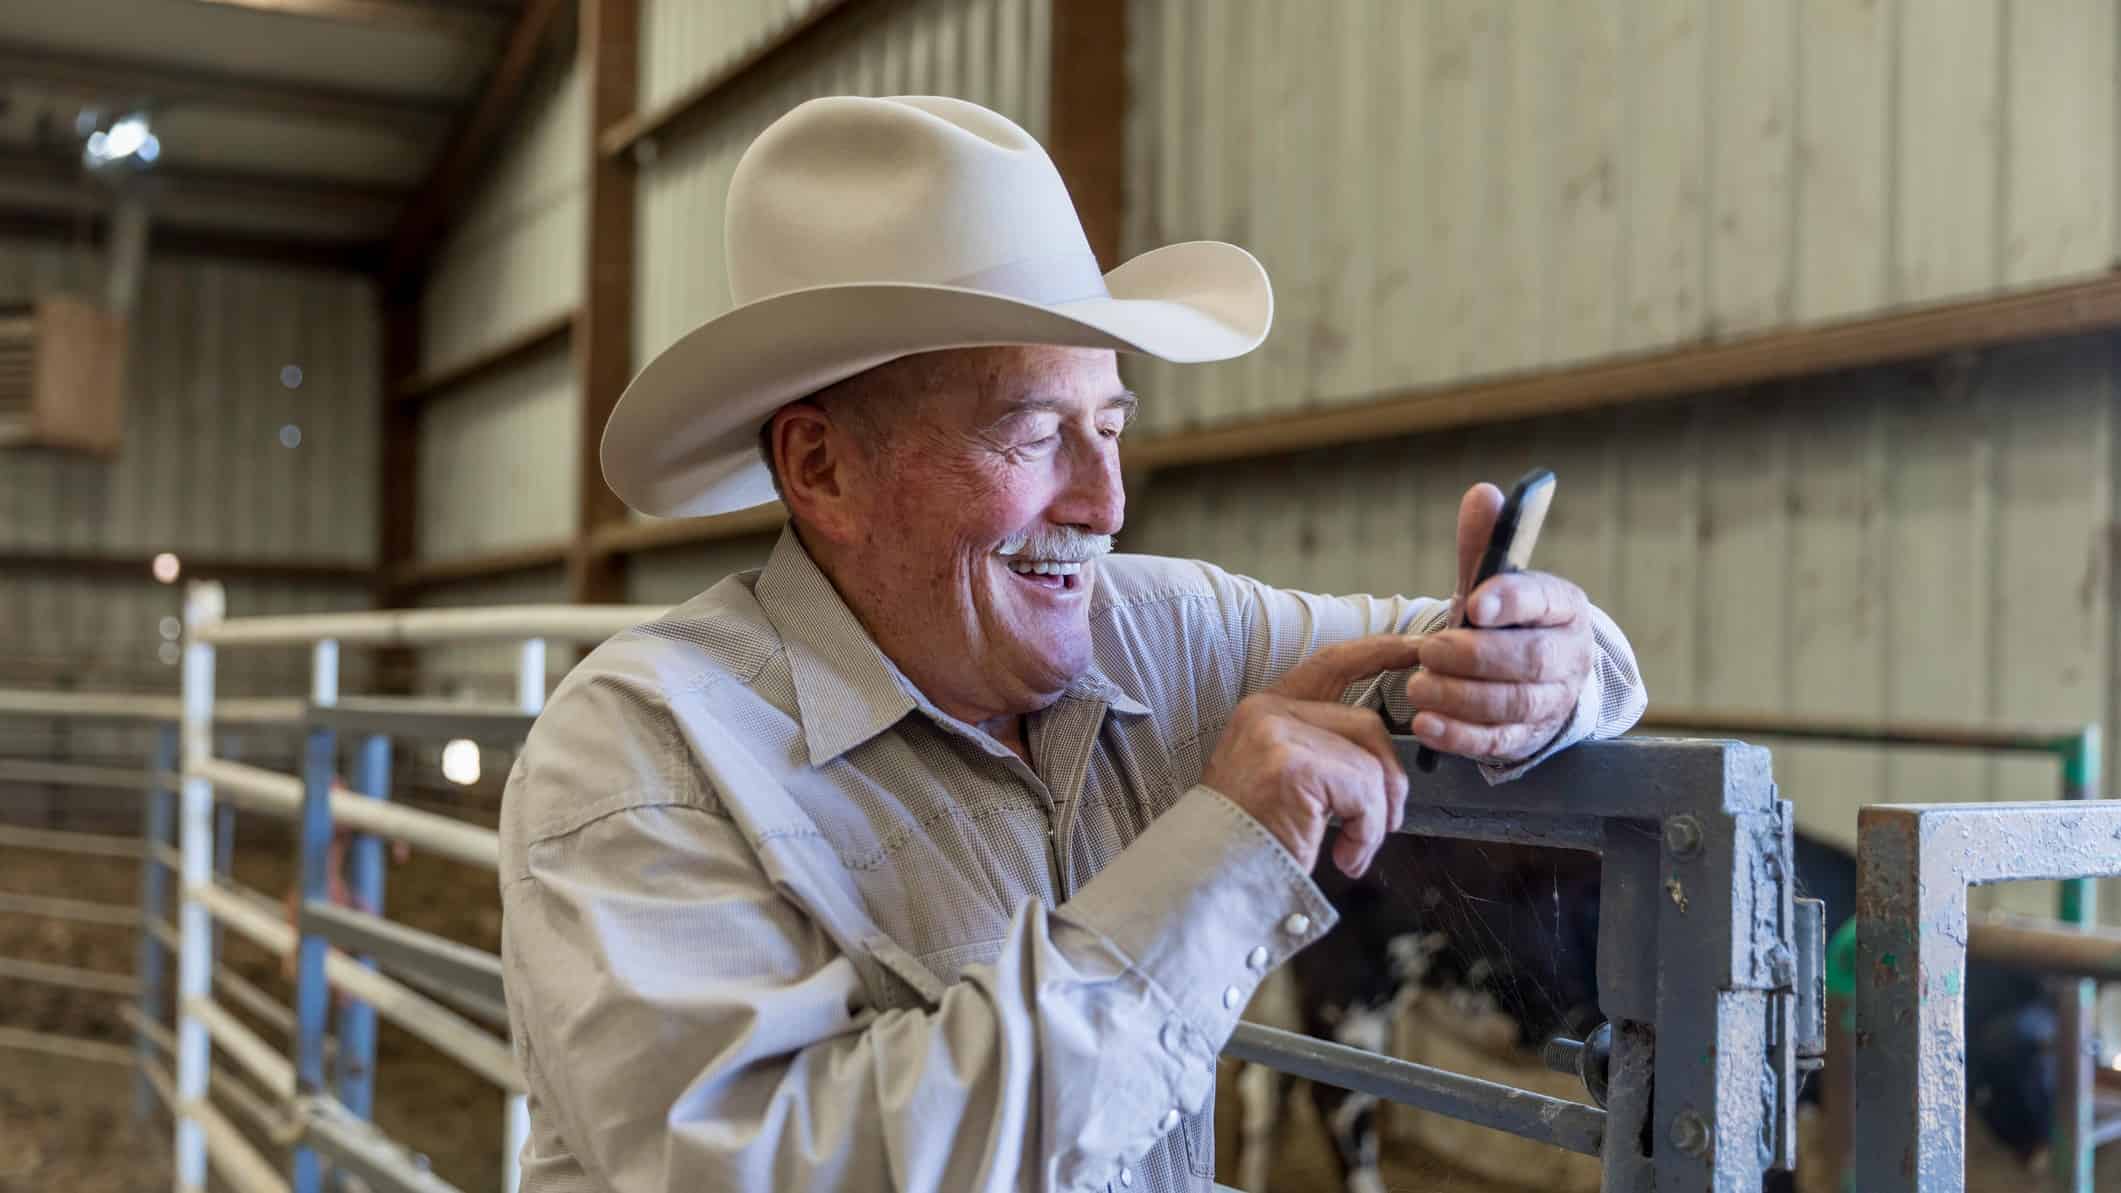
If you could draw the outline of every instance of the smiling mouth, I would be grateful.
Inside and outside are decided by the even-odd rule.
[[[1085,582],[1084,570],[1087,565],[1082,562],[1043,561],[1011,559],[1004,562],[1007,569],[1020,581],[1053,591],[1072,591],[1080,588]]]

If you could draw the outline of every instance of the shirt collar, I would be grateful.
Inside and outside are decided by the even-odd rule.
[[[792,524],[785,527],[755,587],[755,596],[786,648],[810,765],[820,766],[875,737],[917,709],[939,720],[946,719],[876,644],[802,544]],[[1103,702],[1112,711],[1132,716],[1148,715],[1148,708],[1093,667],[1071,684],[1062,698]]]

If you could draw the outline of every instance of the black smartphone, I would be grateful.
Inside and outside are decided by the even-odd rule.
[[[1467,597],[1493,576],[1527,567],[1555,491],[1556,477],[1550,469],[1540,468],[1528,473],[1518,481],[1508,495],[1493,527],[1475,575],[1467,591]],[[1433,772],[1437,764],[1436,752],[1425,745],[1417,750],[1416,765],[1421,772]],[[1454,620],[1454,625],[1464,625],[1465,611],[1461,606]]]

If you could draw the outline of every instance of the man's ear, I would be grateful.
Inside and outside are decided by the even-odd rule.
[[[858,461],[852,458],[845,435],[836,435],[829,414],[813,401],[798,401],[780,409],[770,422],[769,442],[785,503],[807,530],[835,543],[852,541],[860,521],[854,503]]]

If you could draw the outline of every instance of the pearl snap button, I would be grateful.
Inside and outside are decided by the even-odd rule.
[[[1167,1052],[1174,1053],[1181,1051],[1181,1036],[1179,1028],[1173,1023],[1166,1023],[1161,1029],[1159,1038],[1162,1046]]]
[[[1242,1001],[1243,995],[1239,988],[1233,985],[1227,988],[1223,995],[1223,1004],[1226,1009],[1236,1009]]]
[[[1133,1177],[1129,1168],[1123,1166],[1119,1173],[1121,1186],[1131,1187],[1133,1183]]]
[[[1263,946],[1258,946],[1251,950],[1247,957],[1247,966],[1256,970],[1264,967],[1268,958],[1268,950]]]
[[[1285,919],[1282,926],[1285,932],[1291,935],[1300,935],[1308,931],[1311,924],[1310,916],[1300,913],[1293,913]]]
[[[1175,1128],[1180,1120],[1180,1112],[1175,1108],[1167,1111],[1161,1120],[1160,1127],[1161,1131],[1167,1133]]]

